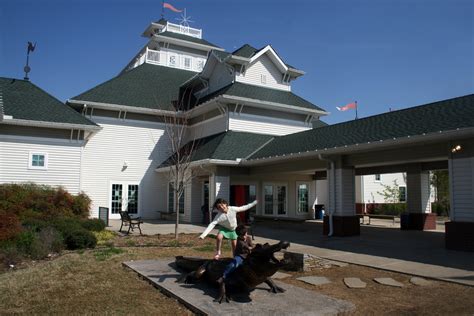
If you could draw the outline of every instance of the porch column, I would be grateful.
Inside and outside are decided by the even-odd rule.
[[[413,170],[407,170],[407,214],[402,215],[401,224],[401,230],[427,230],[436,229],[436,214],[431,213],[430,190],[430,176],[429,171],[422,171],[420,166],[420,168]]]
[[[452,149],[458,145],[461,146],[459,150],[450,153],[450,157],[448,161],[449,171],[450,197],[450,221],[445,224],[446,231],[445,234],[446,248],[450,249],[468,251],[474,251],[474,181],[473,177],[474,173],[474,139],[452,143]]]
[[[214,173],[210,176],[209,180],[210,200],[209,202],[211,206],[217,198],[222,198],[229,201],[230,197],[230,173],[229,168],[218,167]]]
[[[328,186],[328,207],[327,212],[324,218],[323,235],[329,235],[330,231],[329,220],[332,213],[333,229],[333,236],[347,236],[360,235],[360,225],[359,218],[356,214],[355,203],[355,171],[353,166],[344,166],[342,157],[339,157],[332,162],[334,163],[329,163],[327,172]]]

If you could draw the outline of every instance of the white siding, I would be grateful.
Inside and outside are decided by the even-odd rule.
[[[26,138],[5,138],[0,135],[0,183],[10,183],[33,182],[40,184],[54,186],[62,186],[69,192],[73,194],[79,193],[80,189],[81,144],[75,142],[51,140],[36,140],[30,137]],[[29,156],[30,152],[36,152],[47,153],[48,158],[47,170],[29,169]]]
[[[355,215],[355,174],[354,169],[350,168],[337,168],[335,174],[336,172],[336,197],[335,214],[342,216],[348,216]]]
[[[474,213],[473,209],[474,203],[474,157],[462,158],[450,159],[449,164],[449,172],[451,196],[451,220],[464,222],[474,222]]]
[[[229,113],[229,130],[248,132],[275,135],[280,136],[299,132],[311,129],[310,125],[300,121],[287,120],[283,119],[271,118],[261,116],[246,114]]]
[[[227,117],[222,115],[222,116],[215,117],[210,119],[193,125],[188,129],[190,140],[203,138],[208,136],[226,131],[227,125]]]
[[[94,121],[104,128],[90,140],[83,150],[82,188],[91,198],[93,202],[92,215],[97,216],[98,206],[110,207],[110,184],[115,181],[134,181],[139,183],[139,215],[145,218],[157,218],[160,211],[166,211],[166,196],[168,180],[153,170],[170,155],[168,138],[164,134],[164,125],[155,123],[129,122],[116,119],[95,118]],[[123,165],[126,160],[128,167],[123,171]]]
[[[249,65],[244,74],[236,73],[236,81],[244,83],[262,86],[281,90],[290,91],[291,89],[290,85],[286,84],[282,82],[283,75],[274,64],[266,54],[264,54],[250,65]],[[267,83],[262,83],[262,75],[265,76],[265,82]]]
[[[385,203],[384,196],[380,193],[384,191],[384,185],[394,186],[394,180],[396,180],[398,186],[407,186],[404,178],[403,173],[392,173],[390,174],[380,174],[380,181],[375,181],[375,175],[368,175],[362,176],[363,180],[363,186],[364,190],[363,194],[364,200],[360,203]]]

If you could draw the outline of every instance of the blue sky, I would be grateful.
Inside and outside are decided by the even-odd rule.
[[[293,82],[293,92],[330,112],[329,116],[322,119],[331,124],[354,119],[355,111],[337,112],[336,107],[357,100],[359,105],[359,118],[431,102],[474,93],[474,1],[468,0],[261,0],[167,0],[177,8],[185,8],[193,21],[191,27],[202,28],[204,39],[231,51],[246,43],[258,48],[271,44],[285,62],[305,71],[306,75]],[[1,0],[0,5],[0,77],[23,78],[27,41],[37,42],[37,49],[30,55],[31,81],[63,102],[117,75],[145,44],[147,40],[140,36],[149,23],[160,19],[161,1],[133,0]],[[165,18],[176,23],[179,15],[166,9]]]

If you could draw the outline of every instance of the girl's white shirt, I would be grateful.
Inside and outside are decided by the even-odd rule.
[[[218,213],[212,222],[208,226],[205,230],[198,238],[204,239],[214,228],[217,224],[226,228],[230,230],[235,230],[237,226],[237,220],[236,215],[238,212],[242,212],[247,210],[251,208],[257,204],[257,200],[251,203],[243,206],[238,207],[234,206],[228,206],[228,210],[226,214],[218,210]]]

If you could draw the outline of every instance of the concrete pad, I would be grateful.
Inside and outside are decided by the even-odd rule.
[[[343,280],[345,284],[348,288],[366,288],[366,285],[368,285],[359,278],[351,277],[346,277],[348,278],[344,278]]]
[[[289,274],[281,272],[276,272],[272,277],[272,279],[282,279],[286,278],[291,277],[291,274]]]
[[[322,285],[326,284],[331,283],[331,282],[328,278],[324,277],[309,276],[305,277],[300,277],[296,279],[312,285]]]
[[[182,275],[175,269],[173,257],[168,259],[135,261],[124,262],[123,265],[130,268],[149,281],[163,292],[175,298],[195,312],[207,315],[328,315],[334,315],[354,310],[355,306],[349,302],[333,298],[277,281],[274,282],[284,288],[287,292],[275,294],[270,293],[266,284],[259,285],[251,294],[250,298],[244,297],[236,297],[229,303],[220,304],[214,301],[218,294],[217,287],[212,287],[204,283],[194,284],[184,284],[175,282]]]
[[[374,278],[374,281],[380,284],[395,287],[403,287],[403,284],[394,280],[395,279],[389,278]]]
[[[417,277],[413,277],[410,279],[410,283],[411,283],[418,286],[427,286],[432,284],[433,283],[423,278]]]

